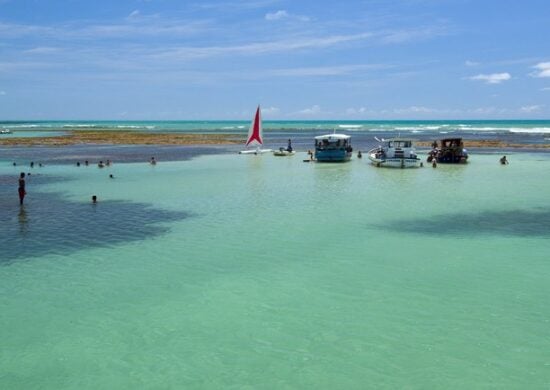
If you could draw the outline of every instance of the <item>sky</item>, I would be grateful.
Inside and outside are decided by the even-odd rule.
[[[265,119],[292,120],[346,119],[351,120],[420,119],[550,119],[550,1],[546,0],[302,0],[210,0],[198,1],[188,0],[0,0],[0,120],[102,119],[107,120],[202,120],[249,119],[259,103]]]

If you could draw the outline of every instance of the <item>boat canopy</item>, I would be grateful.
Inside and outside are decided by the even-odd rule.
[[[409,148],[413,146],[413,142],[415,142],[411,139],[401,138],[391,138],[393,139],[388,139],[384,140],[385,144],[389,147],[400,148]]]
[[[329,142],[335,140],[333,141],[342,140],[349,140],[351,137],[347,135],[341,134],[328,134],[326,135],[316,136],[315,139],[318,140],[328,140]]]
[[[462,146],[462,138],[447,138],[445,139],[441,139],[441,147],[458,147]]]

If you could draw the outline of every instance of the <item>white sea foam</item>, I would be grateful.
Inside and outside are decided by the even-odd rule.
[[[92,124],[91,124],[66,124],[61,127],[68,128],[94,128],[99,126]]]
[[[28,128],[45,128],[52,127],[51,125],[47,125],[29,124],[15,124],[8,126],[11,128],[19,128],[23,129]]]
[[[148,126],[130,125],[119,125],[115,127],[119,129],[153,129],[156,127],[154,126]]]
[[[359,129],[363,127],[362,125],[355,125],[342,124],[338,125],[338,127],[344,129]]]
[[[539,133],[550,134],[550,127],[541,127],[537,128],[512,128],[508,129],[510,132],[515,133]]]
[[[417,131],[434,130],[438,130],[446,126],[436,126],[421,125],[417,126],[397,126],[392,129],[403,131]]]

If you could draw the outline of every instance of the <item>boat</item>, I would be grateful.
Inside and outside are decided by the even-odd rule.
[[[432,149],[429,153],[427,160],[427,162],[431,162],[435,160],[438,163],[444,163],[454,164],[467,163],[468,157],[468,153],[463,144],[462,138],[447,138],[445,139],[441,139],[439,145],[436,140],[432,145]]]
[[[352,155],[351,137],[347,135],[334,133],[325,135],[317,136],[315,138],[315,160],[318,162],[345,162],[350,160]]]
[[[291,156],[295,154],[295,152],[292,147],[291,140],[290,138],[288,141],[288,145],[286,149],[282,147],[281,147],[273,152],[274,156]]]
[[[11,130],[7,129],[2,129],[1,131],[0,129],[0,134],[11,134]]]
[[[272,149],[261,149],[261,146],[263,146],[263,136],[261,114],[260,106],[258,105],[257,109],[252,121],[249,129],[248,136],[245,146],[248,148],[250,146],[256,146],[256,149],[249,149],[239,152],[239,154],[258,154],[267,153],[272,151]]]
[[[281,147],[279,150],[277,150],[273,151],[273,155],[276,156],[291,156],[295,154],[296,152],[293,150],[290,151]]]
[[[416,153],[413,140],[405,138],[393,138],[385,140],[381,139],[382,145],[372,149],[368,153],[368,157],[374,166],[381,167],[404,168],[410,168],[419,167],[421,162]]]

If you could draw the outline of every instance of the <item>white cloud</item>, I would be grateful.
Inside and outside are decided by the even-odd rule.
[[[292,68],[288,68],[272,70],[267,73],[271,76],[287,76],[294,77],[321,76],[338,76],[354,74],[354,73],[371,70],[386,69],[390,67],[389,65],[379,64],[371,64],[367,65],[346,65],[322,67],[312,67]]]
[[[268,13],[265,15],[265,19],[270,21],[284,19],[284,18],[288,18],[289,16],[288,12],[284,10],[279,10],[277,11],[272,13]]]
[[[468,60],[465,61],[465,66],[470,67],[478,66],[479,64],[479,62],[472,61]]]
[[[187,60],[217,56],[241,54],[246,55],[255,55],[267,53],[281,52],[308,49],[331,47],[339,44],[367,39],[373,35],[369,33],[360,33],[362,34],[342,35],[334,35],[330,36],[283,40],[268,42],[255,42],[234,46],[181,47],[171,48],[150,56],[160,59]]]
[[[509,73],[505,72],[505,73],[483,74],[476,75],[469,78],[471,80],[479,80],[484,81],[489,84],[498,84],[504,81],[511,79],[511,75]]]
[[[541,105],[532,105],[528,106],[524,106],[520,108],[520,111],[523,113],[531,113],[539,111],[543,108],[542,107]]]
[[[270,115],[274,115],[279,113],[280,111],[281,110],[277,107],[270,106],[272,107],[262,107],[262,114],[269,116]]]
[[[433,26],[428,26],[408,29],[389,31],[381,31],[379,34],[381,38],[380,42],[386,44],[399,44],[414,41],[428,39],[435,37],[448,35],[448,31],[445,25],[437,25]]]
[[[345,111],[347,115],[355,115],[366,114],[368,111],[366,107],[362,107],[356,108],[350,107],[352,108],[347,108],[346,111]]]
[[[543,63],[539,63],[532,68],[538,69],[534,72],[530,75],[534,77],[545,78],[550,77],[550,62],[541,62]]]
[[[466,112],[471,115],[497,116],[508,115],[512,114],[516,115],[518,110],[514,110],[506,108],[500,108],[491,106],[489,107],[483,107],[468,109]]]
[[[301,110],[297,113],[304,115],[316,115],[321,113],[321,107],[318,105],[313,105],[312,107]]]
[[[301,16],[289,14],[286,10],[278,10],[278,11],[270,13],[265,14],[265,19],[269,21],[273,21],[287,19],[292,19],[302,21],[309,21],[310,19],[309,17],[305,16]]]
[[[0,95],[6,95],[6,92],[2,90],[0,90]]]
[[[550,91],[550,87],[545,87],[543,88],[539,89],[542,91]]]
[[[436,112],[436,110],[431,108],[420,106],[412,106],[407,108],[393,109],[394,113],[399,114],[409,114],[428,113],[432,113]]]
[[[134,19],[138,17],[139,15],[140,17],[140,11],[136,9],[137,10],[132,11],[127,17],[127,19]]]
[[[56,47],[35,47],[37,48],[29,49],[22,52],[25,54],[48,54],[55,53],[64,50]]]

